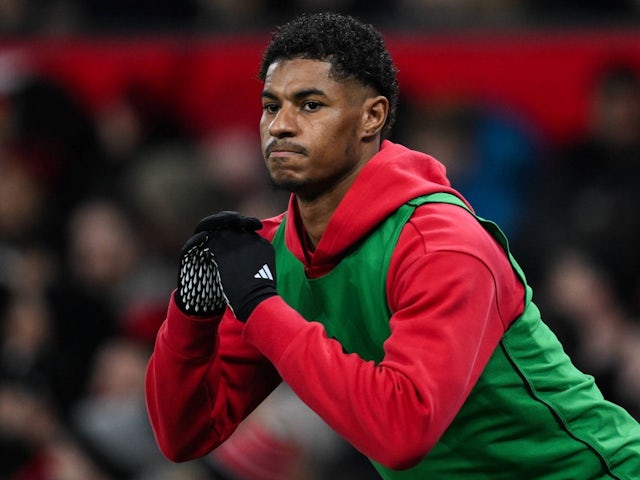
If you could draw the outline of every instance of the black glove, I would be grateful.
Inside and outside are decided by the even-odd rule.
[[[213,259],[213,255],[207,244],[209,234],[205,232],[199,232],[194,235],[186,242],[181,251],[180,267],[178,277],[178,282],[175,300],[178,307],[183,313],[193,316],[209,316],[221,313],[227,304],[224,294],[217,267]]]
[[[276,286],[275,253],[271,243],[254,232],[250,231],[233,229],[225,229],[212,232],[208,243],[210,248],[214,253],[214,258],[219,270],[225,295],[231,308],[238,319],[242,321],[246,321],[258,304],[272,296],[277,295]]]
[[[181,251],[181,256],[175,300],[177,305],[183,313],[195,316],[209,316],[221,313],[227,304],[218,272],[212,253],[207,243],[213,231],[227,228],[252,231],[261,228],[262,224],[258,219],[243,216],[236,212],[224,211],[204,218],[200,221],[193,236],[186,242]]]
[[[256,231],[263,227],[259,219],[252,217],[247,217],[236,212],[232,211],[223,211],[204,218],[199,222],[194,232],[194,233],[203,232],[212,232],[216,230],[231,229],[249,231]]]

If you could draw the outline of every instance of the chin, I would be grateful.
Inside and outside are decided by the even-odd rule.
[[[272,175],[270,175],[270,182],[273,188],[277,190],[287,191],[291,193],[296,193],[303,189],[305,185],[305,182],[295,179],[291,178],[287,178],[275,177]]]

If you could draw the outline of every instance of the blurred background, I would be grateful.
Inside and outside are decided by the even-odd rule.
[[[327,428],[285,385],[278,389],[221,448],[204,459],[175,465],[157,451],[144,406],[144,371],[175,280],[179,250],[200,217],[225,208],[265,218],[284,210],[287,197],[270,189],[262,163],[258,134],[260,83],[255,79],[261,54],[274,27],[301,12],[332,10],[356,15],[382,29],[399,69],[402,96],[398,120],[391,139],[431,154],[446,164],[452,183],[467,196],[481,216],[495,220],[510,237],[513,253],[527,272],[545,321],[552,326],[577,365],[595,377],[606,398],[621,404],[640,420],[640,195],[640,1],[452,0],[249,0],[242,2],[226,0],[0,0],[0,480],[267,480],[376,479],[368,463]]]

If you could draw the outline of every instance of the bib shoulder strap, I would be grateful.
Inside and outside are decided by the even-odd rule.
[[[416,198],[406,203],[415,207],[428,203],[445,203],[455,205],[465,209],[478,220],[481,224],[499,243],[507,255],[514,270],[523,283],[527,286],[526,278],[523,271],[512,255],[509,247],[508,240],[497,224],[489,220],[483,218],[475,214],[463,200],[454,194],[447,192],[437,192]],[[527,300],[530,300],[531,293],[529,288],[527,288]]]
[[[451,193],[445,192],[437,192],[418,197],[411,200],[407,203],[416,207],[422,205],[426,203],[446,203],[456,205],[461,207],[473,214],[473,213],[467,205],[467,204],[462,201],[462,199]]]

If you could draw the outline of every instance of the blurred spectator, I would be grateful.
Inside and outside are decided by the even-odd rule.
[[[1,332],[0,355],[0,380],[20,383],[35,388],[51,397],[56,394],[62,380],[64,369],[70,366],[62,361],[64,357],[58,350],[54,340],[53,325],[50,312],[45,304],[40,299],[31,297],[12,298],[3,311],[3,319]]]
[[[0,33],[9,34],[63,36],[71,34],[114,34],[218,32],[232,33],[270,30],[290,17],[305,12],[335,11],[354,15],[388,29],[425,28],[489,28],[528,25],[601,23],[605,21],[621,23],[637,21],[640,15],[640,3],[636,0],[564,0],[560,1],[542,0],[398,0],[249,0],[241,2],[230,0],[164,0],[160,1],[142,0],[131,2],[123,0],[0,0]]]
[[[542,147],[533,127],[515,113],[493,106],[485,106],[460,99],[438,99],[421,103],[403,102],[400,109],[395,136],[399,137],[400,142],[417,150],[427,152],[444,164],[453,186],[467,197],[479,215],[497,223],[510,238],[515,236],[521,226],[521,219],[525,218],[531,201],[529,188],[537,174],[539,157]]]
[[[536,203],[539,207],[537,221],[545,220],[537,225],[536,241],[544,241],[546,247],[555,250],[566,248],[582,250],[607,272],[612,285],[627,309],[637,312],[640,307],[639,283],[640,257],[635,246],[635,240],[640,233],[640,221],[635,208],[640,198],[640,85],[638,74],[632,67],[616,66],[608,69],[599,77],[593,91],[590,124],[585,136],[559,148],[552,160],[543,164],[546,170],[540,186]]]
[[[82,27],[83,23],[78,7],[78,2],[74,0],[1,0],[0,4],[0,33],[17,35],[32,34],[43,36],[63,35],[78,31]]]
[[[57,320],[52,305],[51,290],[58,278],[59,253],[49,241],[46,234],[47,198],[43,184],[25,165],[5,157],[5,163],[0,162],[0,274],[0,288],[2,292],[0,306],[0,382],[12,381],[36,389],[47,395],[54,408],[61,408],[69,398],[67,394],[73,386],[69,358],[57,342],[58,337]]]
[[[508,26],[516,25],[523,20],[524,4],[522,0],[401,0],[395,3],[398,10],[397,14],[400,25],[411,27],[429,27],[433,28],[462,27],[467,27],[489,26],[494,27],[499,25]]]
[[[48,402],[46,397],[36,390],[17,384],[1,382],[0,390],[0,476],[9,480],[110,480],[91,457],[58,420],[55,410]]]
[[[229,439],[206,458],[217,472],[221,472],[231,480],[282,480],[286,479],[307,480],[320,480],[328,478],[339,480],[377,478],[377,474],[367,459],[355,450],[327,426],[325,422],[303,403],[286,384],[281,384],[239,427]]]
[[[357,16],[363,20],[375,23],[379,25],[394,26],[399,19],[402,24],[402,19],[398,17],[399,11],[397,1],[383,0],[291,0],[289,8],[280,10],[286,15],[280,14],[279,23],[290,19],[285,17],[292,16],[304,13],[317,13],[325,11],[333,11]]]
[[[13,245],[28,241],[34,237],[47,234],[47,220],[42,221],[45,216],[45,205],[49,197],[47,188],[39,178],[19,159],[12,156],[10,152],[5,152],[4,161],[0,163],[0,241]]]
[[[606,398],[622,405],[636,418],[640,417],[640,325],[637,318],[631,317],[618,300],[615,290],[609,281],[608,273],[595,265],[585,254],[568,250],[554,258],[554,265],[549,267],[540,293],[545,303],[546,316],[572,358],[583,370],[593,375]]]
[[[145,243],[137,223],[126,211],[125,207],[111,200],[97,198],[78,205],[69,220],[67,266],[66,275],[57,291],[61,336],[60,341],[79,356],[80,365],[86,365],[86,360],[91,358],[91,352],[105,340],[115,335],[131,336],[150,343],[154,339],[156,327],[163,318],[166,301],[161,298],[173,289],[175,282],[175,270],[172,265],[164,265],[162,257],[156,255],[152,245]],[[88,341],[78,346],[74,339],[80,331]]]
[[[146,347],[136,343],[120,339],[115,339],[103,345],[98,351],[93,363],[85,394],[73,409],[72,421],[74,428],[95,454],[116,478],[130,478],[155,464],[167,462],[159,451],[147,418],[144,394],[144,374],[150,353]]]
[[[1,231],[0,236],[20,234],[49,243],[56,248],[61,248],[63,240],[61,233],[70,208],[95,184],[94,169],[100,160],[92,119],[89,115],[65,89],[53,81],[34,75],[25,61],[19,56],[9,57],[0,62],[0,75],[2,79],[0,93],[0,167],[3,171],[3,183],[0,187],[0,195],[6,195],[2,198],[1,207],[5,228],[21,228],[21,232]]]
[[[239,30],[260,29],[271,27],[272,22],[283,9],[279,8],[283,2],[278,0],[248,0],[241,2],[230,0],[196,0],[199,10],[197,26],[204,30],[213,31],[235,32]]]
[[[136,162],[127,166],[122,182],[125,202],[135,220],[145,251],[145,255],[152,257],[156,254],[166,256],[172,263],[183,244],[185,235],[191,232],[198,220],[219,206],[216,202],[203,174],[197,164],[197,153],[193,146],[185,147],[179,144],[165,144],[154,148],[150,147],[136,156]]]
[[[159,145],[173,144],[188,140],[182,126],[178,121],[167,100],[145,85],[133,81],[123,86],[122,93],[103,105],[96,114],[96,129],[100,148],[105,157],[105,163],[106,173],[111,173],[117,182],[117,174],[136,162],[137,156],[144,153],[147,148],[153,148]]]
[[[630,21],[637,21],[640,15],[640,3],[636,0],[527,0],[527,13],[535,24],[555,23],[560,25],[570,23],[574,25],[589,23],[602,25],[603,22],[610,22],[624,23]]]
[[[18,0],[3,0],[0,4],[0,32],[8,33],[12,33],[20,30],[25,23],[27,15],[24,1]]]
[[[640,253],[637,248],[637,240],[640,236],[640,217],[636,211],[640,200],[640,76],[636,70],[625,65],[616,65],[608,68],[599,76],[593,90],[590,127],[585,136],[560,149],[558,155],[549,162],[535,202],[537,208],[530,220],[526,238],[521,239],[524,251],[528,252],[529,271],[534,285],[539,284],[538,293],[547,321],[553,325],[575,363],[594,376],[607,397],[622,404],[640,419],[640,405],[637,388],[640,383],[640,309]]]
[[[197,0],[138,0],[134,2],[125,0],[84,0],[77,4],[84,17],[84,24],[88,31],[107,31],[113,33],[123,33],[171,30],[182,30],[192,26],[198,12]]]
[[[211,471],[209,467],[201,462],[194,461],[177,464],[176,463],[151,466],[140,474],[135,476],[133,480],[228,480]]]
[[[269,178],[263,160],[259,139],[255,131],[239,127],[232,126],[213,133],[199,142],[200,155],[199,160],[199,170],[212,194],[212,201],[208,206],[210,213],[220,210],[235,210],[261,218],[267,218],[276,215],[285,210],[289,196],[287,192],[275,191],[269,188]]]
[[[69,239],[70,245],[69,266],[74,279],[85,288],[96,292],[118,303],[118,296],[126,294],[123,284],[136,267],[139,246],[135,235],[135,231],[123,210],[110,201],[94,200],[80,205],[75,209],[69,223]]]

